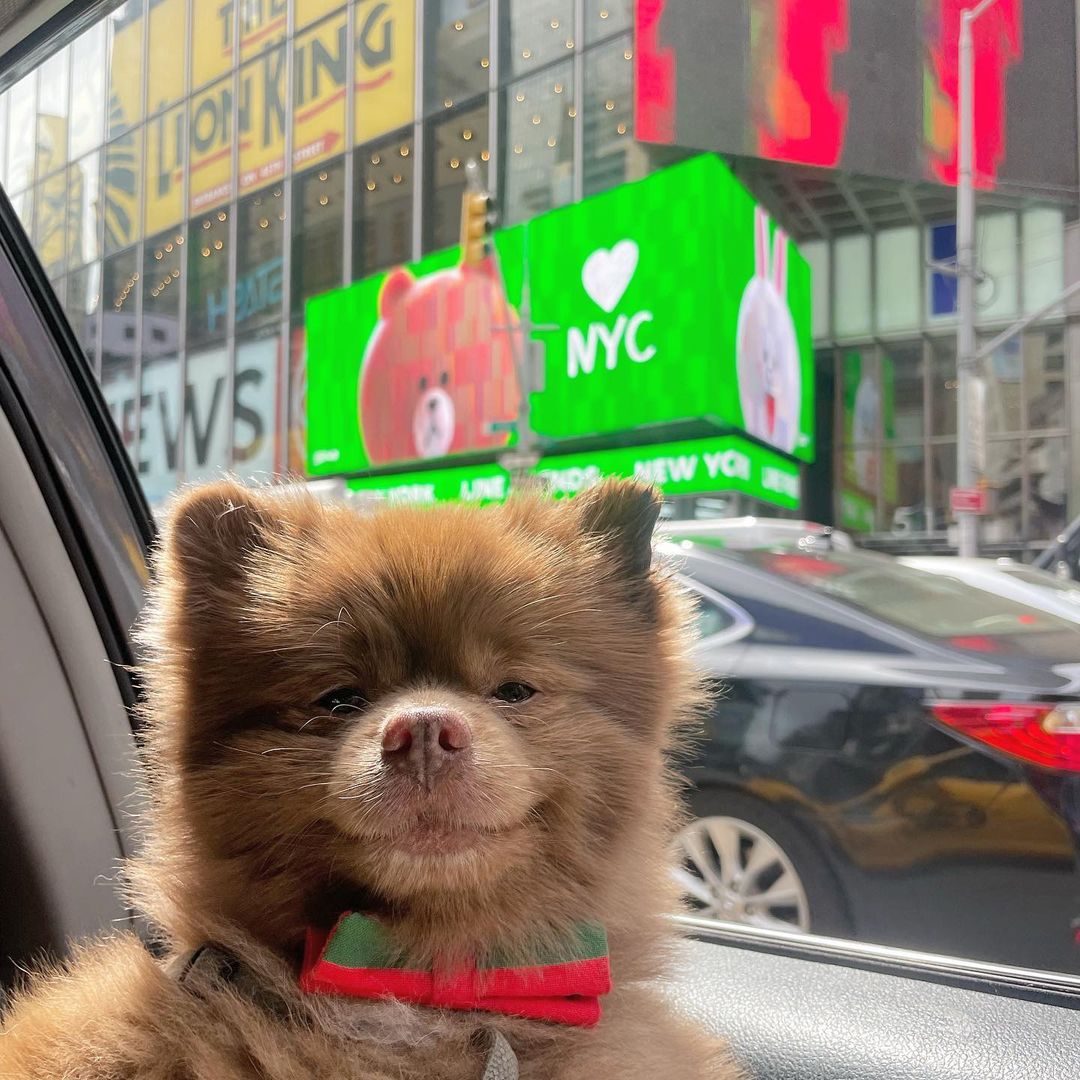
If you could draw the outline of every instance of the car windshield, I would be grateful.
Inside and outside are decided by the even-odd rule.
[[[1025,651],[1043,653],[1031,639],[1052,634],[1051,652],[1057,655],[1062,637],[1073,640],[1072,648],[1080,655],[1080,629],[1063,619],[999,597],[953,578],[907,567],[890,558],[857,551],[809,552],[795,546],[775,546],[736,553],[739,559],[819,593],[859,608],[878,618],[910,630],[940,638],[975,651],[994,651],[1009,638]]]

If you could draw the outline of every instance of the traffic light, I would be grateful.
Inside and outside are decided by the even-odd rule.
[[[490,238],[495,222],[495,204],[493,199],[484,192],[474,191],[466,191],[463,197],[462,213],[461,241],[463,252],[463,262],[467,264],[478,264],[492,251]]]

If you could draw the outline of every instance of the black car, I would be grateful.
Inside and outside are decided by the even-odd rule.
[[[720,690],[688,768],[695,819],[679,836],[685,864],[679,876],[691,901],[704,914],[770,928],[792,928],[1027,965],[1080,971],[1072,924],[1080,909],[1076,838],[1080,829],[1080,627],[945,578],[904,567],[889,557],[860,551],[823,528],[751,521],[671,525],[663,549],[700,596],[701,660]]]

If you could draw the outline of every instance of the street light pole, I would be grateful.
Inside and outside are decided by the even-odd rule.
[[[975,285],[973,159],[974,127],[974,69],[972,25],[996,0],[983,0],[978,6],[962,11],[959,38],[958,148],[957,206],[957,282],[958,286],[957,377],[957,488],[968,489],[974,487],[983,464],[981,458],[982,422],[977,414],[982,404],[975,399],[978,392],[974,316],[974,289]],[[958,551],[963,558],[978,555],[978,518],[973,512],[958,511]]]

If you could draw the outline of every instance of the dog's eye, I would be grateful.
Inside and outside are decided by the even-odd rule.
[[[354,687],[341,687],[333,690],[319,698],[315,704],[331,713],[341,710],[360,710],[367,706],[369,702],[365,694],[360,690]]]
[[[421,391],[426,390],[428,385],[428,381],[426,376],[421,376],[419,382],[419,387]]]
[[[448,385],[449,377],[447,371],[443,371],[440,375],[440,385],[444,386]]]
[[[516,704],[526,701],[536,693],[535,689],[523,683],[517,682],[508,682],[499,686],[494,692],[492,696],[496,699],[509,704]]]

